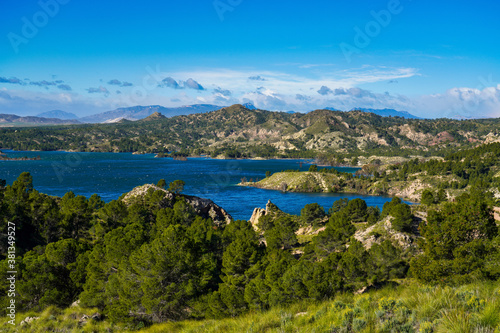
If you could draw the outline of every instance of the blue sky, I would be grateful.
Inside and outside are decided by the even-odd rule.
[[[403,109],[421,117],[500,117],[500,46],[498,42],[500,3],[492,1],[445,1],[409,0],[369,1],[324,0],[310,1],[212,0],[101,2],[66,0],[19,1],[7,0],[0,3],[0,113],[34,114],[58,108],[82,116],[121,107],[158,104],[166,107],[200,103],[224,105],[250,102],[263,109],[304,112],[325,107],[347,110],[355,107]]]

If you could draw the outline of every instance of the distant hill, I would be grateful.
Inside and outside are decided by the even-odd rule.
[[[487,119],[463,121],[447,119],[411,119],[400,117],[384,117],[367,111],[341,111],[317,110],[302,114],[249,109],[240,104],[209,112],[172,117],[164,117],[154,110],[152,117],[137,121],[116,120],[119,123],[75,126],[60,126],[56,128],[28,129],[21,131],[0,131],[0,147],[21,150],[47,150],[141,152],[180,151],[197,156],[203,153],[216,157],[317,157],[321,154],[350,154],[354,152],[363,152],[367,154],[379,154],[417,155],[422,152],[441,156],[450,149],[473,147],[479,143],[500,142],[498,131],[500,119]]]
[[[158,112],[156,112],[141,120],[142,121],[153,121],[162,120],[166,118],[165,116]]]
[[[77,120],[65,120],[53,118],[49,118],[30,116],[23,117],[11,114],[0,114],[0,127],[28,126],[50,125],[75,124],[81,123]]]
[[[354,108],[349,111],[358,111],[369,112],[385,117],[393,116],[403,117],[409,119],[422,119],[422,118],[415,116],[411,114],[406,111],[399,111],[392,109],[380,109],[360,108]],[[334,109],[328,108],[330,110],[337,111]]]
[[[160,113],[166,117],[171,117],[181,115],[187,115],[197,113],[204,113],[217,110],[223,107],[220,106],[207,104],[195,104],[197,105],[192,105],[170,108],[157,105],[147,106],[137,106],[125,108],[118,108],[118,109],[97,114],[80,118],[80,121],[87,123],[112,123],[120,121],[122,119],[133,120],[131,121],[143,119],[156,112]]]
[[[349,111],[358,111],[374,113],[374,114],[379,115],[383,117],[390,117],[388,116],[395,117],[393,116],[403,117],[407,119],[423,119],[409,113],[405,111],[399,111],[392,109],[381,109],[359,108],[354,108]],[[326,107],[325,110],[336,111],[343,111],[338,109],[330,107]]]
[[[67,112],[60,110],[51,110],[53,111],[49,111],[38,114],[36,117],[49,118],[55,118],[63,120],[76,120],[79,118],[75,114]]]

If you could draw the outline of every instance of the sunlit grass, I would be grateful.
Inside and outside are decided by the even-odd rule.
[[[238,317],[221,319],[191,320],[158,324],[140,330],[144,333],[174,332],[185,333],[205,332],[209,333],[230,332],[274,332],[278,333],[291,332],[417,332],[428,333],[455,332],[500,333],[500,282],[481,282],[459,287],[437,286],[425,286],[407,279],[397,288],[389,287],[359,295],[348,293],[340,294],[333,300],[322,302],[302,302],[288,306],[277,307],[263,312],[253,311]],[[15,328],[7,324],[8,318],[0,318],[0,332],[119,332],[139,330],[140,326],[129,324],[113,324],[108,321],[97,321],[89,319],[84,323],[80,322],[84,315],[91,317],[98,310],[75,307],[63,310],[51,307],[40,313],[29,312],[17,315]],[[40,317],[28,325],[20,326],[20,322],[27,317]]]
[[[408,282],[397,288],[389,287],[361,295],[343,294],[330,301],[317,304],[303,304],[280,308],[275,308],[263,313],[250,313],[237,318],[228,318],[221,320],[189,321],[160,324],[143,330],[143,332],[361,332],[365,333],[372,332],[479,332],[500,333],[500,283],[479,283],[455,288],[444,286],[424,286],[414,282]]]

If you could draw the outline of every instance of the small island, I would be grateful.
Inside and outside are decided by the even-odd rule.
[[[171,153],[163,153],[161,152],[157,154],[156,153],[155,158],[173,158],[174,160],[183,161],[187,161],[187,160],[188,155],[187,154],[175,152]]]
[[[32,157],[31,158],[26,156],[22,157],[15,158],[9,157],[4,153],[1,150],[0,152],[0,161],[21,161],[36,160],[40,160],[40,156]]]

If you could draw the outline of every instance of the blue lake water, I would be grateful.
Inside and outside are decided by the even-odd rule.
[[[9,185],[24,171],[30,172],[33,177],[34,187],[40,192],[52,195],[61,196],[69,191],[88,197],[95,193],[107,202],[115,199],[137,186],[149,183],[155,183],[163,177],[168,183],[179,178],[187,182],[183,193],[210,199],[225,209],[236,219],[249,219],[255,207],[264,207],[269,199],[287,213],[298,214],[306,204],[316,202],[328,210],[334,201],[346,197],[350,199],[363,198],[369,206],[377,206],[381,208],[384,203],[392,199],[388,197],[322,193],[283,193],[276,191],[237,186],[243,177],[247,179],[263,179],[267,171],[276,172],[289,169],[300,169],[306,171],[310,165],[310,161],[302,160],[220,160],[205,158],[190,158],[186,161],[178,161],[168,158],[154,158],[154,154],[136,155],[128,153],[79,153],[57,152],[18,152],[3,150],[10,157],[33,157],[40,156],[41,160],[25,161],[0,161],[0,179],[5,179]],[[344,171],[355,172],[353,168],[340,168]]]

